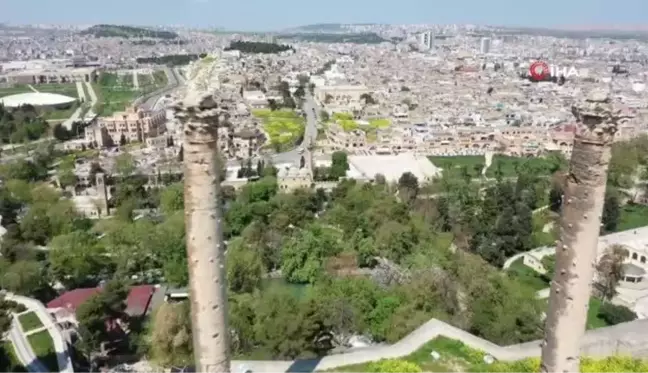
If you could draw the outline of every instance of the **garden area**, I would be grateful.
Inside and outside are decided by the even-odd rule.
[[[299,143],[303,137],[305,129],[305,119],[294,112],[290,110],[279,110],[273,111],[268,109],[252,110],[253,115],[262,121],[263,130],[267,133],[270,141],[270,146],[277,152],[281,152],[288,151]]]
[[[589,302],[588,312],[586,326],[586,330],[601,328],[636,319],[636,314],[626,307],[615,305],[609,302],[604,302],[600,297],[592,296]],[[524,264],[522,258],[513,262],[507,271],[510,277],[536,291],[539,291],[550,287],[555,265],[555,255],[543,257],[542,263],[547,270],[547,274],[541,274]],[[548,297],[540,300],[546,309],[548,306]]]
[[[94,110],[98,115],[109,116],[116,112],[123,111],[139,96],[139,92],[133,89],[132,80],[130,85],[123,78],[128,75],[120,76],[114,73],[107,73],[105,72],[101,74],[97,83],[93,83],[92,86],[97,96],[97,103]]]
[[[19,316],[19,320],[21,324],[23,331],[26,332],[43,327],[43,325],[39,318],[35,312],[30,312]]]
[[[388,128],[391,124],[389,119],[382,118],[372,119],[365,121],[362,120],[358,121],[354,120],[352,114],[344,113],[333,113],[331,118],[329,122],[333,122],[337,123],[347,132],[359,129],[368,132],[375,131],[379,129],[383,129]]]
[[[138,80],[140,91],[143,93],[149,93],[166,86],[168,81],[165,71],[159,70],[154,72],[151,74],[138,74]]]
[[[31,335],[30,334],[27,338],[35,354],[42,363],[47,368],[52,372],[59,371],[56,351],[51,337],[48,331],[45,330]]]
[[[522,172],[529,172],[538,176],[549,176],[563,166],[563,162],[560,158],[551,156],[531,158],[523,157],[513,157],[502,155],[494,155],[492,163],[486,172],[486,177],[490,178],[499,177],[507,178],[516,177]],[[436,166],[454,175],[461,174],[466,174],[473,178],[480,177],[485,164],[485,156],[429,156],[428,159]]]
[[[34,91],[30,89],[28,85],[24,84],[19,84],[21,85],[14,85],[10,87],[4,87],[0,88],[0,97],[8,96],[16,94],[27,93],[32,92]]]
[[[445,337],[437,337],[411,354],[400,359],[380,360],[382,361],[340,367],[329,371],[342,372],[489,372],[540,372],[540,358],[529,358],[521,360],[508,362],[502,361],[494,361],[491,365],[485,362],[486,353],[468,346],[462,342]],[[615,356],[601,359],[597,359],[585,357],[581,357],[581,371],[586,372],[643,372],[648,371],[648,361],[622,356]]]
[[[622,206],[617,227],[617,231],[621,231],[633,229],[648,226],[648,206],[644,205],[634,204],[627,204]]]

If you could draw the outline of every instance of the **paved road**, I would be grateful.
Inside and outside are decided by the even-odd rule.
[[[85,103],[86,102],[88,98],[86,96],[85,90],[83,86],[84,86],[84,83],[79,81],[76,82],[77,93],[80,100]]]
[[[147,109],[154,108],[160,99],[174,90],[178,88],[179,84],[178,73],[173,69],[165,67],[164,70],[167,76],[168,81],[166,86],[140,98],[134,103],[137,106]]]
[[[21,327],[18,317],[14,316],[8,338],[12,343],[18,359],[25,368],[30,372],[48,372],[49,370],[37,358],[28,340]]]
[[[317,129],[318,119],[317,117],[319,109],[314,99],[310,93],[307,93],[303,107],[306,115],[306,123],[303,142],[296,148],[287,152],[277,154],[272,156],[272,160],[273,164],[291,163],[298,165],[302,155],[299,152],[299,148],[304,148],[304,155],[306,159],[310,159],[310,154],[309,147],[315,143],[317,135]]]

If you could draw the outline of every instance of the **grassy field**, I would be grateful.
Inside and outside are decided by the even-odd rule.
[[[305,129],[305,120],[293,111],[285,110],[281,110],[273,111],[265,109],[261,110],[253,110],[252,114],[256,117],[262,120],[264,129],[270,138],[270,145],[278,152],[285,151],[294,146],[303,137]]]
[[[23,331],[27,332],[38,328],[43,327],[43,325],[38,316],[34,312],[30,312],[19,316],[19,320],[22,326]]]
[[[64,84],[46,84],[32,85],[37,91],[45,93],[55,93],[79,99],[77,89],[75,83],[66,83]]]
[[[53,372],[55,371],[59,371],[56,352],[49,332],[46,330],[31,335],[27,337],[35,354],[44,365]]]
[[[132,72],[127,72],[129,73],[121,74],[119,76],[119,84],[121,87],[134,88],[134,77]]]
[[[507,270],[509,276],[516,279],[520,282],[532,288],[537,291],[542,290],[550,286],[549,280],[544,276],[535,271],[531,268],[523,264],[523,258],[519,258],[511,264],[511,265]]]
[[[589,329],[595,329],[608,326],[610,325],[603,319],[598,316],[599,310],[603,302],[599,298],[592,297],[590,299],[587,318],[587,323],[586,327],[589,331]]]
[[[491,166],[487,170],[485,175],[489,178],[494,178],[500,171],[502,178],[515,177],[523,170],[528,170],[533,174],[543,176],[547,176],[551,175],[554,165],[550,160],[543,158],[512,157],[501,155],[494,155]],[[434,165],[454,174],[460,174],[464,167],[469,175],[473,178],[479,177],[485,164],[485,156],[429,156],[428,158]]]
[[[48,93],[55,93],[64,95],[75,98],[78,98],[78,94],[75,83],[67,83],[63,84],[35,84],[31,86],[39,92]],[[35,92],[26,85],[14,85],[16,86],[5,88],[0,88],[0,97],[16,94]]]
[[[644,226],[648,226],[648,206],[632,204],[627,204],[621,208],[621,212],[618,225],[617,227],[617,231],[621,231],[638,228]]]
[[[161,88],[165,87],[168,82],[166,74],[162,70],[156,71],[151,74],[138,74],[139,88],[142,93],[149,93]]]
[[[559,222],[557,214],[547,209],[548,210],[543,210],[534,214],[532,218],[533,227],[532,240],[533,241],[532,246],[534,247],[549,246],[553,246],[558,237],[558,231],[557,226]],[[553,228],[547,232],[542,231],[547,224],[554,222]]]
[[[333,113],[330,122],[334,122],[338,124],[347,132],[359,129],[364,131],[368,134],[373,132],[375,134],[376,130],[388,128],[392,123],[387,119],[372,119],[367,121],[368,125],[359,123],[355,120],[354,120],[352,115],[347,113]]]
[[[436,166],[453,175],[459,175],[464,167],[469,175],[473,178],[479,177],[485,164],[485,160],[484,156],[429,156],[428,159]]]
[[[0,88],[0,97],[23,93],[34,92],[26,85],[15,85],[15,86],[4,88]]]
[[[5,359],[0,359],[0,371],[7,372],[27,372],[27,370],[20,362],[15,351],[13,344],[10,342],[3,342],[0,347],[4,352]]]
[[[553,163],[545,158],[538,158],[512,157],[501,155],[494,155],[492,163],[486,173],[486,177],[495,177],[498,169],[501,171],[503,177],[513,177],[518,175],[519,171],[526,169],[531,170],[534,175],[551,175],[552,171]]]
[[[483,364],[484,353],[473,349],[458,341],[444,337],[438,337],[427,343],[411,354],[400,359],[417,364],[423,372],[453,372],[468,371],[471,367]],[[337,372],[364,372],[371,371],[369,362],[363,364],[349,365],[330,370],[328,371]],[[439,353],[440,357],[437,361],[430,356],[433,351]]]
[[[512,263],[512,264],[507,271],[509,276],[530,287],[537,291],[550,287],[550,279],[545,276],[540,274],[529,267],[523,264],[523,259],[521,258]],[[609,326],[609,324],[603,319],[598,316],[599,311],[601,304],[601,300],[591,296],[589,304],[587,322],[587,329],[594,329]],[[548,299],[544,299],[543,302],[548,305]]]
[[[97,96],[97,104],[94,108],[98,115],[109,116],[116,112],[123,111],[141,94],[130,86],[124,85],[123,79],[116,74],[110,73],[102,73],[97,83],[93,84],[92,86]]]

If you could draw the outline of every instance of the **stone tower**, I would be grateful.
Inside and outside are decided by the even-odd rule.
[[[100,217],[103,213],[106,216],[110,215],[108,204],[108,192],[105,181],[105,174],[101,172],[97,172],[95,176],[97,195],[97,207],[100,211],[99,213]]]

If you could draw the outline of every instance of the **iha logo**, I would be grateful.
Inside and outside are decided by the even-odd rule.
[[[542,61],[536,61],[530,65],[529,72],[531,77],[535,80],[541,81],[548,79],[552,77],[558,77],[562,76],[567,77],[580,76],[577,70],[574,66],[566,67],[562,67],[548,64]]]

